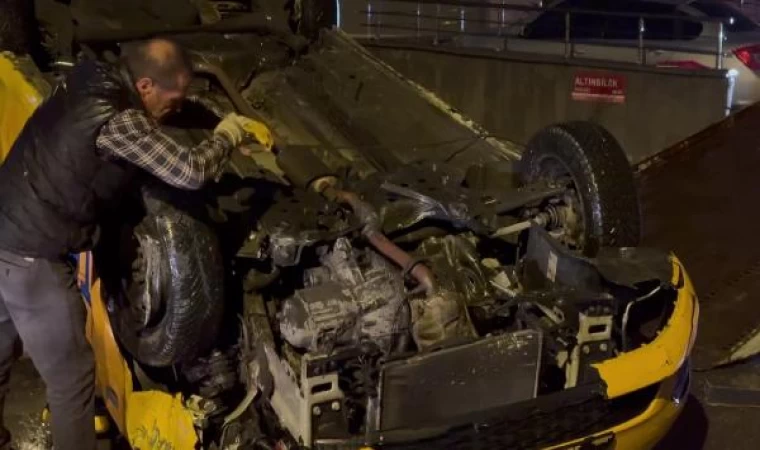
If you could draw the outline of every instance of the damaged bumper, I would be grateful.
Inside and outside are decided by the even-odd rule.
[[[593,436],[550,448],[555,449],[593,448],[628,450],[652,448],[666,434],[681,411],[688,395],[691,375],[689,357],[696,338],[699,313],[699,303],[692,284],[683,266],[676,257],[672,255],[673,269],[673,284],[678,287],[678,295],[674,310],[667,324],[652,343],[597,365],[600,375],[607,385],[607,397],[611,399],[620,398],[652,386],[657,386],[656,396],[644,411],[626,421]]]
[[[639,450],[652,448],[665,436],[682,410],[689,392],[690,382],[690,367],[687,360],[676,373],[657,384],[658,388],[653,399],[642,413],[603,432],[597,433],[592,436],[556,446],[548,447],[552,450],[591,449]]]

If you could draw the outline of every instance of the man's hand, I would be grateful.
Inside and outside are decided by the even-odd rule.
[[[242,117],[234,113],[230,113],[221,120],[214,130],[214,134],[224,135],[232,144],[235,147],[241,144],[245,136],[246,132],[243,127]]]
[[[239,146],[248,135],[256,139],[263,147],[270,151],[272,150],[274,143],[273,137],[268,127],[260,122],[238,114],[232,113],[224,117],[214,130],[214,134],[223,134],[230,140],[235,147]]]

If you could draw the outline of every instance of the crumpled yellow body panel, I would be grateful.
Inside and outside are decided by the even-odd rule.
[[[4,160],[16,138],[33,112],[45,98],[47,88],[41,75],[32,61],[27,57],[19,57],[3,51],[0,55],[0,163]]]
[[[607,385],[607,396],[613,399],[659,382],[673,375],[689,357],[695,340],[698,326],[699,305],[693,284],[680,261],[672,254],[673,275],[672,284],[679,287],[674,309],[666,325],[652,342],[637,349],[593,365]]]
[[[146,391],[144,392],[133,392],[129,397],[127,413],[127,437],[131,447],[137,450],[195,450],[198,439],[194,427],[192,414],[183,405],[181,394],[174,396],[160,391]]]
[[[101,286],[98,279],[90,288],[91,296],[91,301],[89,305],[87,321],[87,337],[93,349],[96,361],[96,387],[118,429],[123,433],[126,428],[126,413],[131,405],[128,404],[133,390],[132,375],[129,367],[123,356],[114,336],[105,304],[100,296]],[[80,268],[84,265],[90,265],[87,270],[91,271],[91,254],[83,254],[80,258]]]
[[[193,411],[184,405],[181,395],[174,396],[160,391],[135,391],[132,379],[133,375],[114,336],[106,306],[101,295],[101,281],[94,276],[91,253],[82,253],[79,260],[78,281],[81,288],[86,286],[89,294],[87,329],[87,336],[92,346],[96,361],[96,385],[98,393],[103,399],[113,421],[122,435],[126,436],[132,448],[136,450],[195,450],[198,440],[193,421]]]

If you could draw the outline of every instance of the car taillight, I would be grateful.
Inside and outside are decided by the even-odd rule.
[[[734,50],[734,53],[737,58],[751,70],[760,70],[760,45],[751,45],[747,46],[740,47]]]

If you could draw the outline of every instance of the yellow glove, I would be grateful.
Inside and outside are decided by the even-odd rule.
[[[262,123],[247,117],[233,113],[224,117],[217,126],[214,131],[215,134],[223,134],[232,142],[235,147],[241,144],[248,134],[252,137],[268,150],[271,151],[274,145],[274,140],[271,132],[267,126]]]
[[[215,135],[219,134],[224,136],[231,142],[234,147],[236,147],[242,143],[246,133],[243,127],[241,119],[243,117],[231,112],[225,116],[219,123],[214,130]]]
[[[243,122],[243,129],[250,135],[256,139],[266,150],[271,151],[274,145],[274,140],[270,129],[264,124],[258,121],[243,116],[239,116]]]

